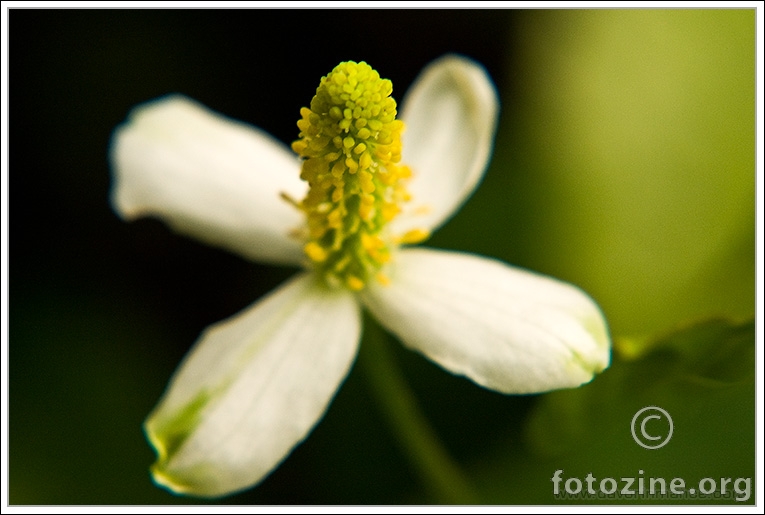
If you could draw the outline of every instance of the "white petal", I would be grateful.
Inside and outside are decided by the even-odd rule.
[[[182,363],[160,403],[144,424],[147,436],[158,453],[158,460],[152,468],[155,481],[178,493],[212,497],[228,494],[254,485],[262,479],[302,441],[322,416],[354,360],[360,335],[360,317],[357,301],[346,291],[329,291],[318,283],[313,275],[302,274],[265,298],[228,320],[208,328]]]
[[[402,139],[402,163],[409,165],[414,175],[409,187],[412,198],[409,210],[421,211],[423,205],[428,211],[423,215],[407,216],[407,209],[394,223],[394,229],[401,233],[417,228],[433,230],[443,224],[471,194],[483,176],[491,154],[499,110],[499,101],[491,79],[480,65],[465,57],[450,55],[435,61],[426,67],[404,98],[401,119],[407,124]]]
[[[132,112],[127,123],[117,129],[112,140],[110,154],[114,179],[112,202],[116,211],[127,220],[148,215],[157,216],[182,233],[235,252],[247,258],[277,263],[298,264],[302,259],[301,245],[288,235],[303,224],[303,216],[279,196],[283,191],[300,200],[305,194],[306,186],[299,178],[300,165],[296,156],[267,134],[251,126],[230,120],[182,96],[173,95],[140,106]]]
[[[392,269],[390,286],[371,285],[363,296],[364,302],[377,319],[399,337],[404,344],[420,352],[453,373],[466,376],[482,386],[505,393],[530,393],[577,386],[588,381],[609,365],[610,347],[606,323],[599,309],[591,299],[580,290],[568,284],[485,258],[465,254],[424,249],[408,249],[400,252]]]

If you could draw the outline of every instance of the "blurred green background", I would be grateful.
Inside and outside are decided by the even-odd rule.
[[[295,272],[256,264],[174,234],[156,220],[121,223],[107,204],[110,182],[107,152],[111,132],[135,105],[171,92],[183,93],[231,117],[262,127],[287,144],[296,138],[300,106],[307,105],[320,78],[342,60],[365,60],[393,82],[398,100],[425,63],[452,51],[481,61],[495,81],[503,106],[492,164],[474,197],[427,245],[485,254],[577,284],[599,301],[611,325],[615,346],[612,367],[583,389],[532,396],[502,396],[447,374],[372,327],[367,333],[391,350],[423,411],[483,502],[503,504],[570,503],[553,495],[551,476],[560,468],[564,478],[635,476],[698,479],[754,477],[754,308],[755,18],[753,10],[441,11],[34,10],[13,10],[9,14],[10,223],[9,498],[11,504],[141,504],[208,503],[172,495],[152,484],[147,470],[154,457],[140,428],[185,352],[203,328],[242,309]],[[315,431],[259,487],[219,501],[228,504],[424,504],[444,501],[428,488],[389,428],[360,367],[356,366]],[[673,440],[660,450],[644,450],[631,439],[629,422],[636,411],[651,404],[671,412],[675,424]]]

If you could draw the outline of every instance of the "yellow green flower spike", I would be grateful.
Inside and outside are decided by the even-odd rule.
[[[305,254],[329,285],[346,287],[355,291],[361,290],[372,277],[385,284],[388,280],[381,271],[382,266],[390,260],[392,240],[385,230],[386,226],[401,210],[400,205],[411,199],[405,185],[412,171],[401,163],[401,135],[404,128],[403,122],[396,119],[397,103],[391,96],[392,84],[366,63],[349,61],[339,64],[329,75],[323,77],[309,108],[301,108],[302,119],[297,123],[301,133],[291,147],[304,159],[300,177],[310,185],[305,199],[295,205],[307,215],[308,241],[304,247]],[[421,231],[417,239],[424,239],[428,233]],[[401,239],[409,243],[410,234]]]

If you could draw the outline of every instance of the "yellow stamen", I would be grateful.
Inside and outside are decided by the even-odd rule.
[[[349,288],[354,291],[359,291],[364,288],[365,284],[362,280],[354,276],[350,276],[346,279],[346,283]]]
[[[398,242],[402,244],[414,244],[422,242],[430,237],[430,232],[425,230],[419,229],[414,229],[407,232],[403,235],[398,238]]]
[[[325,261],[327,257],[327,253],[324,248],[323,248],[315,242],[311,241],[304,246],[304,251],[311,260],[315,262],[321,262]]]
[[[378,272],[376,276],[377,281],[382,285],[385,286],[389,286],[390,284],[390,278],[382,272]]]

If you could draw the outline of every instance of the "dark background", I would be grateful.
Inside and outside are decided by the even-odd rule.
[[[559,146],[562,130],[578,136],[584,131],[549,121],[550,112],[568,120],[571,107],[533,94],[559,85],[553,72],[570,61],[534,60],[535,50],[577,54],[579,41],[598,31],[573,12],[535,12],[500,10],[11,10],[9,16],[9,157],[10,381],[9,487],[11,504],[158,504],[202,501],[174,496],[152,485],[147,468],[155,458],[140,429],[186,350],[206,326],[234,314],[282,282],[294,271],[256,264],[174,234],[155,219],[123,224],[108,206],[110,179],[107,153],[112,132],[135,105],[177,91],[233,118],[257,125],[288,144],[296,138],[300,106],[308,105],[320,78],[342,60],[365,60],[392,82],[398,100],[424,65],[447,52],[458,52],[484,64],[502,98],[502,119],[492,164],[483,185],[458,216],[427,244],[489,255],[579,284],[601,302],[616,337],[652,334],[692,317],[716,314],[745,318],[753,313],[753,217],[736,229],[731,253],[712,258],[701,276],[694,272],[695,290],[660,291],[669,279],[656,274],[655,284],[634,295],[629,292],[629,278],[653,277],[651,267],[623,268],[616,258],[595,271],[623,282],[599,280],[579,249],[605,257],[609,242],[590,244],[586,234],[567,232],[566,220],[610,192],[602,190],[584,202],[568,187],[559,191],[549,156],[570,159]],[[259,487],[221,501],[227,503],[280,504],[385,504],[434,502],[385,424],[362,375],[355,367],[320,425]],[[549,479],[555,460],[537,476],[523,468],[537,459],[525,442],[526,421],[544,396],[508,397],[489,392],[448,374],[391,341],[391,346],[423,409],[454,458],[480,486],[488,503],[551,503]],[[753,472],[753,406],[747,388],[697,404],[689,423],[703,410],[733,405],[738,447],[719,449],[692,470],[708,472],[712,462],[739,475]],[[734,212],[737,198],[753,199],[753,141],[743,139],[740,163],[743,196],[709,200],[703,209]],[[696,247],[669,253],[657,242],[654,260],[683,268]],[[694,186],[714,175],[695,165],[676,188],[698,196]],[[666,241],[674,241],[692,225],[682,215],[667,217]],[[693,46],[706,25],[683,19],[691,33],[666,32]],[[651,38],[648,44],[675,53],[674,39]],[[663,457],[676,464],[695,451],[689,443],[680,454]],[[713,59],[693,77],[715,75],[719,69]],[[750,104],[729,107],[727,99],[720,110],[742,110],[746,122]],[[722,440],[710,429],[708,444]],[[680,197],[670,203],[674,210],[685,203]],[[611,19],[596,19],[604,27],[613,27]],[[582,96],[594,108],[601,99]],[[630,68],[641,85],[642,70]],[[621,414],[603,414],[621,424]],[[613,217],[604,210],[595,222]],[[709,147],[703,138],[692,144]]]

